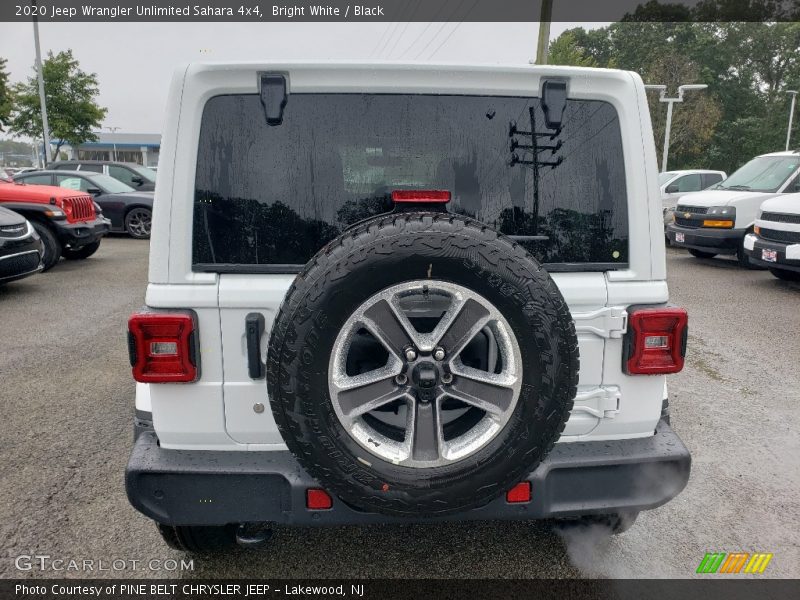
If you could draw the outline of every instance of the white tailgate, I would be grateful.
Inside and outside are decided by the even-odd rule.
[[[293,279],[294,275],[271,275],[261,276],[224,274],[219,277],[219,296],[222,338],[222,358],[224,365],[224,380],[223,387],[226,429],[231,438],[240,444],[281,444],[282,440],[269,409],[265,380],[251,380],[248,374],[245,332],[245,317],[252,312],[264,314],[267,333],[262,340],[262,355],[266,353],[266,341],[279,306]],[[616,386],[603,386],[604,358],[606,339],[621,336],[624,320],[624,309],[605,307],[607,295],[605,276],[601,273],[556,273],[553,277],[565,297],[575,320],[579,343],[581,362],[578,394],[572,416],[564,432],[565,436],[588,435],[605,419],[614,419],[617,415],[619,390]],[[256,412],[255,407],[259,402],[265,406],[264,412]]]

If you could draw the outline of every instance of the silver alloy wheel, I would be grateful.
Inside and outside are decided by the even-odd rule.
[[[417,468],[439,467],[460,461],[484,448],[507,424],[516,407],[522,380],[521,354],[515,335],[503,315],[485,298],[461,285],[435,280],[417,280],[393,286],[370,297],[347,320],[335,341],[329,365],[329,392],[337,417],[354,440],[371,453],[391,463]],[[355,337],[365,331],[388,352],[388,357],[382,366],[363,372],[348,374],[348,360]],[[489,366],[485,370],[464,364],[462,354],[479,333],[485,334]],[[392,436],[383,425],[388,406],[398,418]],[[430,324],[419,332],[411,322],[422,315]],[[433,355],[444,350],[444,360],[437,360]]]
[[[150,236],[152,215],[149,210],[141,208],[135,208],[129,212],[126,218],[126,226],[130,234],[136,237],[145,237]]]

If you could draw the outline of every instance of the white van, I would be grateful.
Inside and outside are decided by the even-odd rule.
[[[665,408],[665,375],[682,369],[688,332],[686,310],[669,305],[657,167],[647,97],[639,75],[623,71],[561,67],[263,62],[190,65],[176,72],[170,91],[153,215],[147,307],[129,319],[129,346],[136,393],[136,440],[125,478],[131,504],[156,522],[168,545],[199,552],[262,542],[269,524],[312,525],[481,519],[552,518],[606,523],[613,531],[624,531],[639,511],[658,507],[680,493],[689,478],[690,454],[671,428]]]
[[[676,170],[661,172],[659,176],[659,183],[663,209],[665,226],[672,222],[674,209],[680,197],[704,190],[723,181],[728,175],[723,171],[695,169]]]
[[[768,268],[775,277],[788,281],[800,281],[800,193],[785,195],[765,201],[761,206],[755,225],[753,233],[746,236],[744,244],[751,261],[757,265]]]
[[[710,258],[720,254],[734,254],[744,268],[751,266],[744,244],[745,235],[753,231],[759,207],[765,200],[782,194],[800,192],[800,151],[788,151],[761,155],[748,162],[724,181],[707,190],[680,199],[674,213],[674,221],[667,226],[667,237],[672,245],[685,248],[694,256],[700,258]]]

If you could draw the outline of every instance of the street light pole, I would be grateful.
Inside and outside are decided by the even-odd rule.
[[[113,160],[117,162],[117,158],[116,141],[112,142],[113,148]],[[116,127],[106,126],[105,128],[109,130],[112,134],[116,132],[116,131],[120,129],[120,127]]]
[[[788,90],[786,92],[792,96],[791,101],[788,124],[786,142],[786,146],[785,150],[789,152],[790,146],[791,132],[793,120],[793,115],[795,108],[796,98],[799,91],[793,90]]]
[[[674,103],[684,101],[684,92],[694,90],[699,90],[706,89],[708,85],[702,84],[686,84],[678,87],[678,97],[666,97],[667,85],[645,85],[646,89],[659,91],[659,101],[668,104],[665,131],[664,147],[663,147],[661,172],[665,172],[667,169],[670,141],[671,125]]]
[[[50,135],[46,104],[45,90],[39,38],[37,11],[37,0],[32,0],[33,12],[33,22],[35,49],[35,59],[37,74],[42,119],[43,133],[43,138],[45,149],[45,168],[52,160],[52,153],[50,143]]]

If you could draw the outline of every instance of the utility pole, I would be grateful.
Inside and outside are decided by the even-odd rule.
[[[786,143],[786,151],[789,151],[790,147],[791,132],[793,120],[793,115],[795,108],[796,98],[799,91],[793,90],[787,90],[787,93],[791,95],[791,103],[790,108],[788,125]]]
[[[541,6],[538,39],[536,58],[536,64],[542,65],[546,65],[548,61],[549,46],[550,28],[552,16],[553,0],[541,0]]]
[[[39,38],[38,23],[38,19],[36,15],[37,0],[32,0],[33,12],[33,21],[35,48],[35,58],[38,81],[43,131],[43,138],[45,149],[45,168],[52,160],[52,153],[50,143],[50,135],[46,104],[45,90]]]
[[[113,160],[117,162],[117,156],[116,141],[112,142],[113,146]],[[116,127],[106,126],[105,129],[107,129],[113,134],[120,129],[122,129],[120,127]]]
[[[671,125],[673,110],[673,104],[677,102],[679,103],[684,101],[684,92],[694,90],[699,90],[706,89],[708,85],[702,84],[687,84],[678,87],[678,96],[672,98],[666,97],[667,85],[645,85],[646,89],[659,91],[659,101],[668,104],[665,132],[665,136],[662,157],[662,163],[661,172],[667,171],[668,157],[670,141]]]

